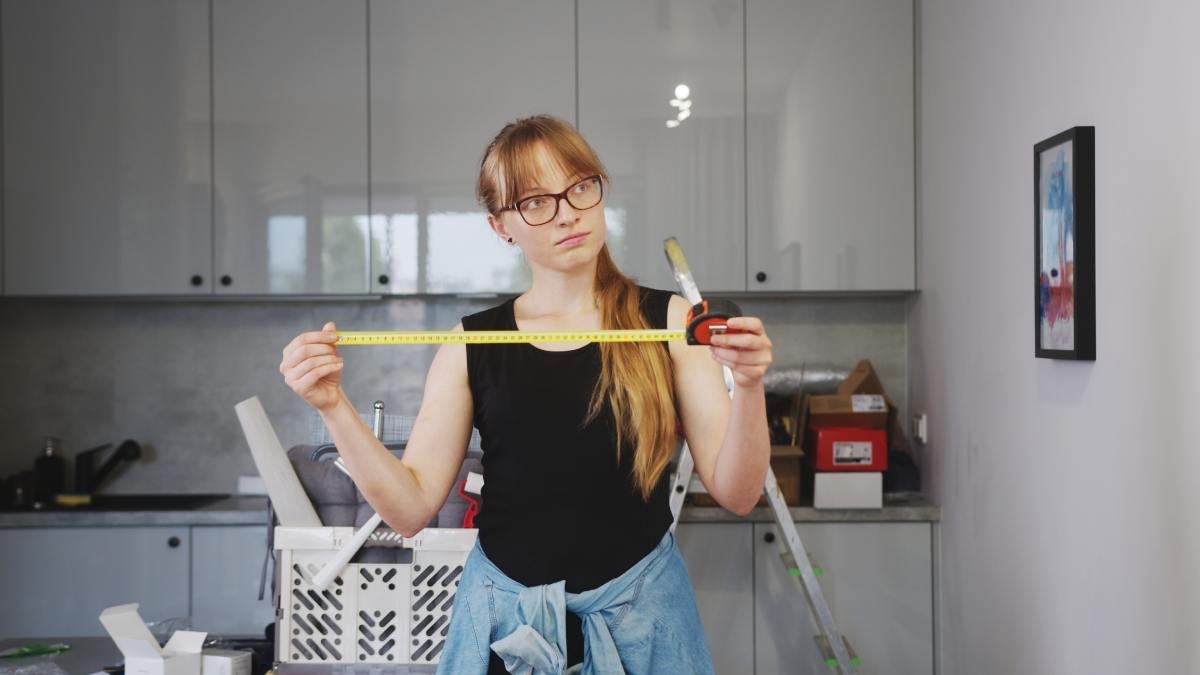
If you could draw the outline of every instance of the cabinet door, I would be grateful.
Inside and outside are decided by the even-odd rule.
[[[2,10],[4,213],[4,292],[9,295],[43,296],[56,295],[180,294],[211,292],[212,219],[211,215],[208,8],[207,0],[4,0]]]
[[[4,599],[4,611],[0,612],[0,634],[10,638],[107,636],[98,618],[105,607],[138,602],[140,615],[147,623],[189,616],[189,540],[187,527],[89,527],[85,528],[0,528],[0,594]]]
[[[860,675],[933,675],[933,609],[931,529],[930,523],[805,523],[797,529],[814,563],[825,570],[819,581],[836,622],[861,658]],[[828,672],[811,637],[816,634],[798,578],[789,576],[779,557],[783,542],[775,525],[755,525],[755,643],[757,675]]]
[[[649,3],[638,0],[582,0],[578,3],[579,97],[579,126],[611,173],[612,183],[605,199],[609,246],[621,269],[648,285],[668,289],[677,288],[664,256],[662,242],[668,236],[677,236],[686,253],[701,291],[745,291],[745,125],[743,87],[743,7],[740,0],[716,0],[700,3],[668,2]],[[687,98],[675,96],[678,85],[687,86]]]
[[[213,57],[216,292],[222,294],[362,294],[368,291],[367,35],[366,0],[213,0]]]
[[[196,629],[223,636],[247,636],[264,637],[264,630],[275,619],[269,578],[261,601],[257,599],[263,563],[266,555],[267,526],[193,526],[192,531],[192,578],[191,594],[193,625]]]
[[[752,671],[754,655],[753,620],[753,525],[749,523],[681,523],[676,531],[678,545],[687,564],[715,670],[718,675],[744,675]]]
[[[914,198],[913,8],[908,0],[747,0],[747,117],[748,291],[816,290],[911,290],[915,287]]]
[[[371,41],[372,291],[386,293],[433,293],[514,292],[524,290],[530,278],[518,250],[502,242],[491,230],[474,194],[480,160],[486,145],[507,122],[542,112],[575,122],[574,5],[556,0],[521,0],[495,4],[464,0],[412,0],[390,1],[372,0],[370,7]]]

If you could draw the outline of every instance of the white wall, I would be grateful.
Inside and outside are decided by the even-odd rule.
[[[1200,673],[1200,333],[1197,259],[1200,249],[1200,4],[1194,0],[1139,2],[921,0],[918,284],[924,291],[913,306],[911,320],[910,406],[930,413],[931,437],[926,456],[931,492],[943,507],[941,633],[942,672],[950,675]],[[1071,125],[1096,126],[1097,360],[1091,364],[1034,359],[1032,146]]]

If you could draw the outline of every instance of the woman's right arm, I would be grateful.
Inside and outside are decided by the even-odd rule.
[[[290,387],[313,406],[321,416],[348,470],[368,502],[390,527],[408,537],[423,527],[441,507],[453,486],[466,451],[472,427],[473,405],[467,377],[465,344],[445,344],[440,347],[428,372],[422,404],[402,458],[398,461],[375,436],[349,400],[340,384],[341,360],[337,353],[334,324],[328,322],[321,331],[301,334],[287,346],[280,369]]]

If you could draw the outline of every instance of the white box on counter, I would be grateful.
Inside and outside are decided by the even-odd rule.
[[[882,509],[882,472],[816,472],[814,476],[814,507],[818,509]]]
[[[251,653],[246,651],[206,649],[202,653],[202,662],[201,671],[202,675],[251,675]]]
[[[201,651],[207,632],[175,631],[164,647],[160,647],[157,640],[140,616],[137,602],[106,608],[98,618],[124,657],[126,675],[201,675]]]

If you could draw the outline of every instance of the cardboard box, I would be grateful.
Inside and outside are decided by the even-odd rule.
[[[251,675],[251,653],[247,651],[205,649],[202,653],[201,675]]]
[[[801,497],[802,473],[805,453],[800,446],[772,445],[770,466],[774,473],[782,495],[786,504],[793,506],[799,505]],[[765,496],[759,498],[759,506],[768,506]]]
[[[896,408],[886,393],[876,372],[868,359],[862,359],[838,387],[836,394],[809,396],[808,415],[808,429],[816,429],[838,427],[855,427],[888,430],[891,426],[890,422],[896,413]]]
[[[815,470],[819,472],[830,471],[881,472],[886,471],[888,463],[888,438],[885,430],[876,429],[832,427],[812,430],[809,435],[806,444],[812,454]]]
[[[101,614],[99,619],[125,659],[125,675],[200,675],[202,646],[207,633],[191,631],[176,631],[164,646],[160,647],[157,640],[139,614],[137,603],[108,607]]]
[[[846,395],[853,394],[874,394],[887,396],[883,386],[869,359],[861,359],[839,386],[837,390],[838,394]]]
[[[826,428],[849,427],[887,430],[889,414],[886,398],[881,395],[853,394],[834,394],[832,395],[814,395],[809,398],[808,424],[810,430]]]
[[[882,509],[882,473],[872,472],[823,472],[814,475],[814,507],[818,509]]]
[[[790,506],[800,505],[803,467],[805,454],[800,446],[772,445],[770,464],[775,476],[785,503]],[[687,502],[694,506],[711,507],[719,506],[715,499],[706,493],[690,493],[687,497]],[[769,505],[764,494],[758,499],[757,506],[764,507]]]

